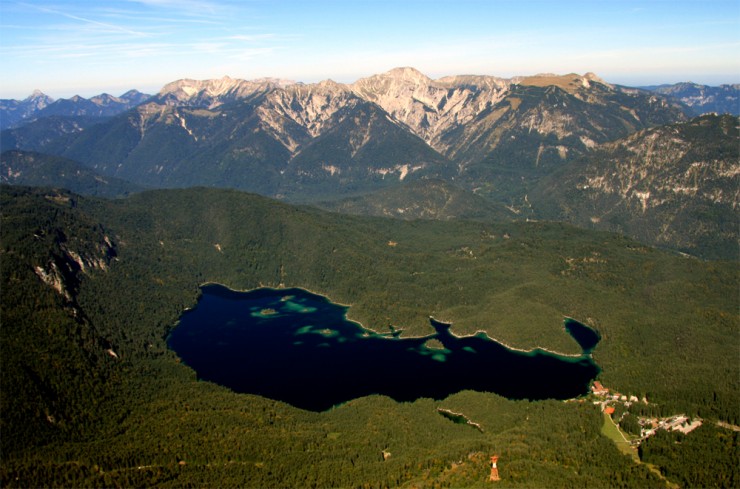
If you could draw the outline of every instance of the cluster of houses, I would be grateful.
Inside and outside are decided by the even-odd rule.
[[[669,431],[678,431],[684,434],[687,434],[702,425],[702,421],[699,419],[690,420],[686,415],[676,415],[668,418],[640,418],[639,422],[643,428],[641,429],[642,438],[646,438],[655,434],[657,430],[662,429]]]
[[[610,402],[622,402],[629,407],[634,402],[638,402],[640,401],[636,396],[632,395],[628,396],[617,392],[610,393],[609,389],[605,387],[598,381],[594,381],[592,385],[591,390],[594,395],[603,399],[603,401],[596,402],[602,404],[602,408],[605,412]],[[647,404],[647,399],[643,396],[642,403]],[[613,413],[613,406],[612,411]]]
[[[677,431],[687,434],[702,425],[702,420],[697,418],[693,420],[682,414],[664,418],[650,417],[639,417],[638,422],[641,427],[641,436],[637,443],[655,434],[658,430]],[[622,402],[626,408],[637,402],[648,404],[647,398],[638,399],[634,394],[629,396],[615,392],[611,392],[598,381],[594,381],[591,388],[592,394],[599,398],[594,404],[600,404],[603,411],[610,416],[614,414],[615,410],[614,404],[618,402]]]

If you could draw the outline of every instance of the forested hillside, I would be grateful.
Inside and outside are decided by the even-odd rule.
[[[51,187],[67,189],[79,194],[110,198],[121,197],[143,189],[139,186],[114,177],[104,177],[88,167],[74,161],[41,153],[11,150],[0,153],[0,182],[8,184]]]
[[[1,480],[4,487],[53,486],[379,486],[460,487],[481,485],[487,480],[489,456],[499,454],[503,484],[514,487],[620,486],[664,487],[666,481],[622,453],[601,433],[602,413],[591,402],[509,401],[491,393],[462,392],[441,400],[422,399],[402,404],[377,395],[355,400],[323,413],[304,412],[288,405],[201,382],[165,345],[166,336],[183,310],[196,304],[200,284],[217,281],[239,290],[261,286],[306,288],[350,306],[349,317],[376,331],[395,325],[407,336],[429,331],[428,316],[451,322],[458,336],[484,330],[492,337],[517,348],[542,347],[566,353],[580,353],[579,345],[562,329],[563,315],[591,325],[603,337],[593,356],[603,370],[600,380],[612,388],[648,400],[662,414],[682,412],[712,421],[738,422],[738,262],[705,262],[649,248],[617,235],[577,229],[564,224],[528,222],[407,221],[339,215],[285,204],[237,191],[198,189],[146,192],[110,202],[64,192],[2,186],[2,231],[2,454]],[[729,467],[736,452],[724,442],[701,439],[711,448],[702,452]],[[463,413],[484,429],[456,424],[438,413],[437,407]]]

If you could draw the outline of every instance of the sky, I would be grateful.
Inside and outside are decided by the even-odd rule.
[[[434,78],[457,74],[472,74],[508,77],[549,72],[561,74],[593,72],[612,83],[634,86],[691,81],[704,84],[740,83],[740,0],[225,0],[0,0],[0,98],[24,99],[36,88],[55,98],[88,97],[102,93],[119,95],[132,88],[154,94],[167,83],[182,78],[205,79],[229,77],[247,79],[274,77],[310,83],[328,79],[347,83],[401,66],[411,66]]]

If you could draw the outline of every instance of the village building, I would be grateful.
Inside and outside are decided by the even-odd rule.
[[[599,381],[594,381],[591,388],[593,394],[597,396],[604,396],[608,394],[609,390],[602,385]]]

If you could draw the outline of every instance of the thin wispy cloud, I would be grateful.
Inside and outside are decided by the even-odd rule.
[[[47,13],[66,18],[90,25],[110,31],[123,33],[134,36],[143,37],[147,37],[149,34],[139,31],[130,29],[126,27],[110,23],[101,22],[96,20],[87,18],[51,8],[43,6],[27,4],[19,4],[45,13]]]
[[[216,2],[200,0],[127,0],[127,3],[133,3],[161,9],[165,9],[176,10],[192,14],[203,15],[214,14],[223,9],[223,2],[220,3]]]
[[[270,40],[274,40],[278,37],[274,34],[238,34],[234,35],[226,36],[226,39],[237,41],[254,42]]]

